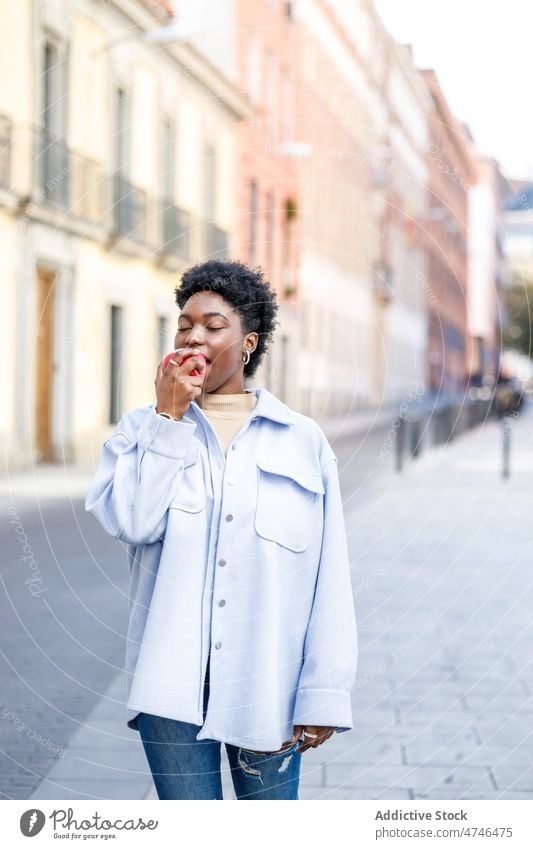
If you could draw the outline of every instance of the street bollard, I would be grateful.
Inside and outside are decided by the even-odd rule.
[[[502,477],[506,478],[510,477],[510,454],[511,432],[511,416],[507,413],[502,416],[502,476]]]
[[[421,421],[418,417],[411,420],[411,427],[410,452],[412,457],[416,457],[419,455],[421,448]]]
[[[396,471],[401,471],[403,464],[403,451],[405,442],[406,430],[406,418],[401,415],[398,418],[398,426],[396,430],[396,450],[395,454],[396,462]]]

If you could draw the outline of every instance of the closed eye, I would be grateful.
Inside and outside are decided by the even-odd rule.
[[[208,327],[205,329],[210,330],[217,331],[227,329],[224,327]],[[178,328],[178,333],[190,332],[191,328]]]

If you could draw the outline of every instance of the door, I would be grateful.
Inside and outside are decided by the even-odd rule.
[[[37,274],[35,350],[34,348],[35,366],[35,438],[37,459],[44,462],[53,460],[52,427],[52,415],[53,357],[55,278],[53,273],[38,270]]]

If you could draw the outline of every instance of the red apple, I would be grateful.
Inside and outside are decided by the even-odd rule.
[[[174,356],[177,351],[173,351],[166,355],[163,361],[163,371],[165,371],[170,361]],[[191,354],[184,357],[181,364],[185,362],[193,356],[201,357],[204,361],[205,366],[205,357],[201,352],[195,355]],[[204,372],[199,372],[195,367],[190,373],[191,376],[199,376]]]

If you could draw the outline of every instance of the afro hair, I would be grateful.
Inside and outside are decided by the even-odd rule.
[[[244,368],[244,377],[250,377],[254,375],[272,339],[275,327],[278,323],[276,317],[278,306],[275,293],[259,268],[252,269],[239,261],[210,260],[190,267],[182,276],[181,283],[175,290],[176,303],[181,309],[191,296],[202,291],[211,291],[218,294],[240,314],[243,333],[257,332],[259,336],[258,344]]]

